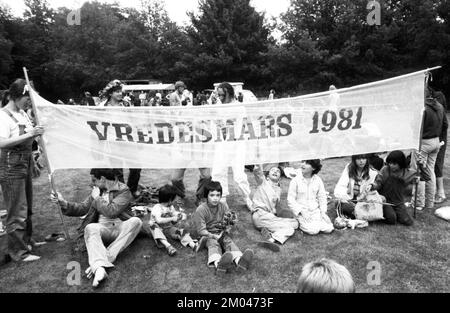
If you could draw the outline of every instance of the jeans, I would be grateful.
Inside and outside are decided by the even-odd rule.
[[[28,245],[30,243],[32,232],[32,224],[31,220],[32,210],[32,179],[30,174],[28,177],[21,179],[6,179],[1,182],[2,191],[7,212],[6,225],[8,248],[8,253],[13,260],[18,261],[24,258],[29,254]]]
[[[231,252],[233,256],[233,260],[237,258],[242,256],[242,253],[235,243],[233,242],[231,238],[228,234],[224,234],[219,241],[212,238],[208,238],[206,245],[208,252],[208,265],[212,265],[212,264],[220,259],[222,255],[222,248],[227,252]]]
[[[131,193],[135,193],[137,190],[140,178],[141,170],[142,169],[131,169],[130,167],[129,172],[129,174],[127,182],[127,186],[129,187]]]
[[[420,207],[430,208],[434,208],[434,198],[436,190],[436,178],[434,168],[435,168],[435,164],[440,147],[439,141],[438,137],[430,139],[422,139],[422,145],[420,153],[426,160],[426,165],[425,169],[426,173],[430,176],[430,180],[423,183],[419,183],[418,188],[418,197],[416,205]],[[417,169],[417,162],[416,164],[417,157],[416,153],[412,153],[411,168],[413,169]]]
[[[171,176],[172,184],[176,191],[177,195],[184,199],[185,196],[185,187],[183,181],[184,176],[186,169],[182,168],[180,169],[174,169]],[[204,197],[204,189],[207,184],[211,180],[210,169],[208,168],[199,168],[200,176],[196,194],[197,199],[200,200]]]
[[[384,222],[387,224],[396,224],[397,222],[404,225],[409,226],[413,225],[413,220],[407,211],[406,205],[402,204],[401,205],[393,206],[387,205],[383,205],[383,217],[385,218]]]
[[[88,254],[89,264],[94,273],[100,267],[113,267],[113,263],[117,257],[119,253],[129,246],[141,230],[142,222],[139,218],[133,217],[125,221],[117,220],[113,222],[99,223],[92,223],[87,225],[84,231],[84,236]],[[108,247],[104,246],[108,243]]]
[[[282,244],[295,233],[295,231],[299,226],[298,221],[293,218],[282,218],[274,215],[274,214],[267,212],[262,209],[258,209],[255,213],[252,214],[252,220],[254,225],[257,229],[266,228],[271,232],[272,238]]]

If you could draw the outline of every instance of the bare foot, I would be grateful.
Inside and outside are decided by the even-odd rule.
[[[107,274],[105,269],[103,267],[99,267],[95,272],[95,274],[92,286],[95,288],[99,286],[100,282],[107,278]]]

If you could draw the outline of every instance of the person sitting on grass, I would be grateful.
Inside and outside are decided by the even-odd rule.
[[[253,251],[250,249],[246,249],[243,254],[232,239],[227,228],[226,215],[230,212],[226,203],[220,201],[222,194],[222,187],[220,183],[212,180],[205,188],[204,195],[207,201],[201,204],[196,210],[193,216],[193,223],[197,235],[206,238],[206,246],[208,250],[208,266],[214,266],[218,273],[223,273],[230,269],[234,262],[239,269],[248,270],[253,257]],[[222,256],[222,249],[226,251]]]
[[[281,198],[281,188],[280,186],[281,170],[278,166],[272,165],[265,176],[262,173],[262,166],[255,166],[254,173],[258,186],[253,197],[253,206],[251,210],[253,225],[260,230],[265,240],[257,243],[273,251],[277,252],[281,249],[277,243],[282,244],[290,237],[294,234],[299,225],[297,220],[293,218],[285,218],[277,216],[277,207],[279,206]]]
[[[159,203],[154,206],[151,210],[149,225],[150,232],[157,245],[165,247],[169,255],[174,256],[177,250],[168,242],[165,233],[172,239],[180,241],[183,246],[189,246],[196,252],[205,247],[206,240],[202,240],[198,242],[192,239],[189,233],[178,225],[178,222],[185,218],[181,212],[176,211],[172,204],[174,201],[177,194],[173,187],[169,185],[165,185],[159,189]]]
[[[354,282],[349,271],[342,265],[333,260],[323,258],[320,261],[307,263],[302,269],[298,282],[296,293],[354,293],[355,289]]]
[[[324,185],[322,179],[317,175],[322,167],[319,159],[305,161],[301,167],[302,175],[298,175],[290,181],[288,193],[288,206],[299,221],[299,226],[302,231],[311,235],[317,235],[319,232],[330,233],[334,230],[333,224],[327,214],[327,197]]]
[[[351,158],[351,162],[345,168],[334,190],[334,195],[337,201],[336,204],[340,202],[343,213],[349,217],[354,219],[355,204],[358,196],[362,193],[363,189],[368,184],[373,183],[378,173],[370,167],[369,161],[367,155],[353,155]]]
[[[59,204],[63,213],[68,216],[82,216],[87,215],[83,222],[84,236],[90,266],[86,271],[88,278],[94,277],[92,286],[97,288],[101,281],[107,278],[106,268],[114,267],[113,263],[116,259],[119,253],[129,246],[141,230],[142,222],[138,217],[133,217],[130,209],[130,205],[133,197],[128,187],[124,184],[118,181],[116,177],[116,171],[112,169],[93,169],[90,171],[93,188],[90,196],[81,203],[69,202],[65,200],[59,192],[51,196],[52,201]]]
[[[396,222],[409,226],[413,225],[413,220],[409,214],[406,207],[406,197],[412,195],[413,184],[419,181],[420,177],[416,177],[416,171],[408,168],[405,154],[402,151],[397,150],[390,152],[386,160],[387,165],[383,167],[377,176],[373,184],[369,184],[367,187],[367,191],[376,190],[386,199],[387,204],[383,204],[383,210],[384,222],[388,224],[396,224]]]

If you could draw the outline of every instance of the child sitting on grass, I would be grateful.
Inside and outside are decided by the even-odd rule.
[[[350,272],[342,265],[330,259],[321,259],[320,261],[307,263],[302,269],[297,286],[297,293],[354,293],[355,291],[354,283]]]
[[[159,203],[154,206],[151,211],[150,222],[149,220],[150,231],[158,247],[164,246],[171,257],[178,251],[167,241],[166,235],[172,239],[180,241],[183,246],[189,246],[196,252],[197,252],[204,247],[204,242],[202,245],[192,239],[189,233],[178,225],[179,222],[186,217],[180,212],[176,211],[172,204],[176,196],[176,193],[173,187],[169,185],[165,185],[159,189]]]
[[[198,236],[201,236],[200,242],[206,241],[206,246],[208,249],[208,266],[214,266],[219,273],[224,273],[233,266],[233,261],[238,268],[245,270],[249,269],[253,256],[253,251],[247,248],[243,254],[232,240],[228,232],[225,217],[229,213],[229,209],[226,203],[220,201],[222,194],[222,185],[218,182],[212,181],[205,187],[204,194],[207,201],[199,206],[196,210],[193,216],[193,223]],[[222,249],[226,251],[222,256]]]

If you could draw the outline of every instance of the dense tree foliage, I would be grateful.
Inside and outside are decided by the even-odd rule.
[[[291,5],[275,24],[253,8],[248,0],[199,0],[197,14],[189,13],[190,24],[182,27],[171,21],[161,0],[141,0],[141,9],[124,8],[98,2],[86,2],[80,9],[81,25],[69,25],[66,18],[71,11],[67,8],[51,9],[45,0],[25,0],[27,9],[22,18],[13,17],[7,9],[0,7],[0,89],[4,89],[14,78],[23,76],[22,67],[28,67],[30,77],[41,94],[51,100],[79,97],[83,91],[88,90],[95,94],[111,79],[156,79],[171,83],[179,79],[185,80],[191,89],[211,88],[215,81],[242,81],[261,96],[267,96],[267,89],[275,88],[279,95],[295,95],[327,89],[330,84],[335,84],[338,88],[368,82],[442,64],[445,68],[435,73],[434,80],[435,86],[450,95],[450,73],[448,69],[450,58],[450,0],[381,0],[381,25],[368,25],[366,17],[370,11],[367,7],[368,0],[291,0]],[[276,41],[271,34],[274,29],[283,35]]]

